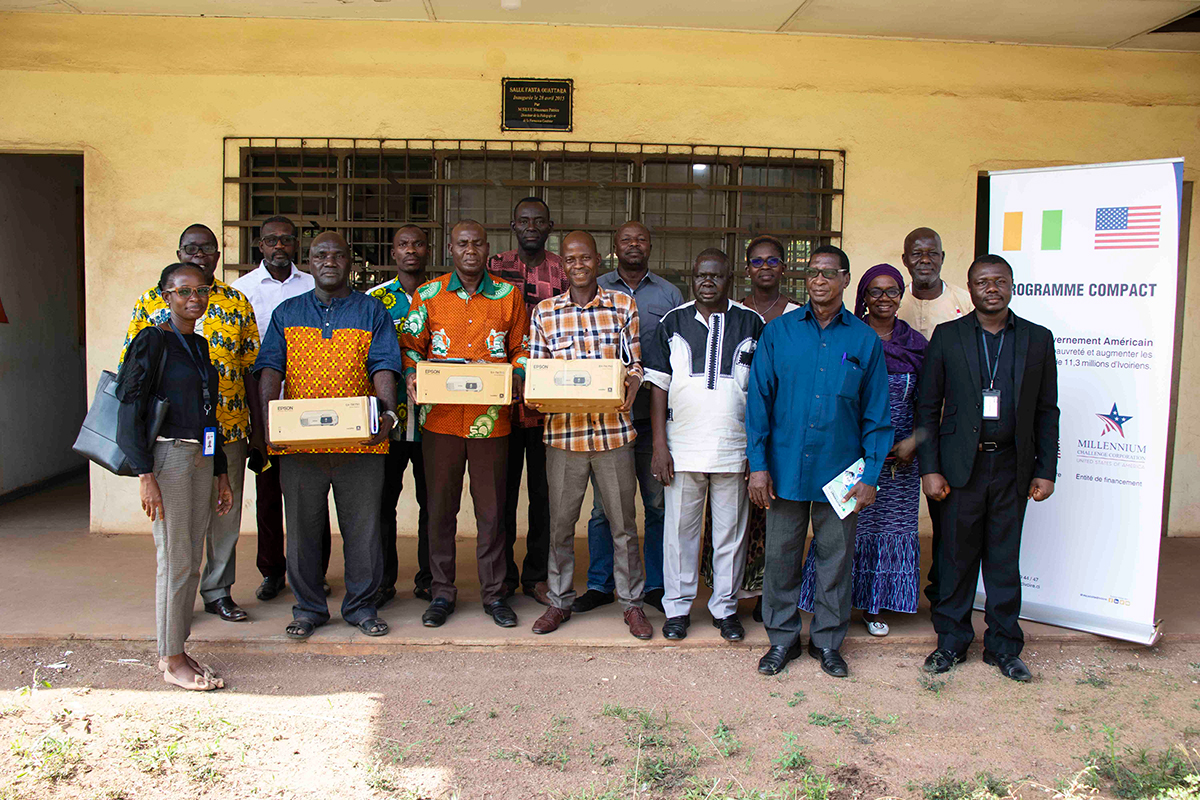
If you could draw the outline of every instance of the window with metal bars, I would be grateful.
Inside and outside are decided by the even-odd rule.
[[[400,224],[417,224],[428,231],[433,275],[450,268],[444,238],[456,222],[469,217],[485,225],[493,254],[516,247],[509,224],[514,203],[526,196],[540,196],[549,206],[556,226],[547,247],[556,251],[566,232],[585,229],[593,234],[608,267],[616,267],[612,235],[627,220],[641,221],[652,233],[651,269],[675,283],[690,297],[688,276],[695,256],[706,247],[719,247],[732,257],[738,278],[734,297],[746,294],[745,246],[756,235],[771,234],[785,243],[790,270],[784,277],[784,292],[803,299],[803,283],[797,273],[814,247],[841,241],[845,156],[844,151],[730,146],[541,141],[294,139],[225,139],[224,249],[238,260],[225,265],[228,280],[257,266],[261,256],[254,244],[262,220],[279,213],[294,219],[301,229],[301,260],[306,260],[308,244],[322,230],[337,230],[344,235],[354,251],[353,284],[361,289],[391,278],[396,270],[390,262],[390,241]]]

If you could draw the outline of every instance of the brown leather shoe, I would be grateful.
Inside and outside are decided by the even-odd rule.
[[[571,615],[571,609],[561,609],[551,605],[534,623],[532,627],[533,634],[545,634],[557,630],[560,625],[570,619]]]
[[[643,640],[651,639],[653,635],[653,628],[645,617],[643,610],[639,607],[630,607],[625,610],[624,615],[625,624],[629,627],[630,633],[636,638]]]
[[[552,605],[549,593],[548,584],[545,580],[531,585],[524,585],[523,590],[524,594],[530,597],[540,604],[547,606]]]

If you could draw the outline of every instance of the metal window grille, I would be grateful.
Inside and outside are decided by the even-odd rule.
[[[652,233],[651,268],[690,294],[688,277],[694,256],[709,246],[726,251],[738,268],[737,298],[746,294],[745,246],[755,235],[770,234],[785,242],[790,270],[784,280],[784,291],[803,300],[803,283],[796,272],[817,245],[841,243],[845,151],[741,146],[549,141],[231,138],[225,139],[223,229],[225,252],[238,254],[237,263],[225,263],[228,280],[257,266],[262,256],[254,245],[262,220],[276,214],[287,215],[300,225],[302,261],[314,236],[325,230],[338,230],[348,239],[354,254],[353,284],[361,289],[394,277],[389,250],[392,236],[401,224],[416,224],[428,230],[431,248],[431,273],[449,270],[445,236],[458,220],[471,217],[485,225],[493,254],[517,246],[509,225],[514,204],[525,196],[538,196],[547,202],[557,226],[547,246],[556,252],[566,231],[587,230],[594,235],[608,267],[616,267],[612,235],[625,220],[640,220]]]

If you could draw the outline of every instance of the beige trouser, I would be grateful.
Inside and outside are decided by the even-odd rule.
[[[723,619],[737,612],[737,590],[742,583],[747,547],[746,533],[749,510],[745,473],[675,472],[671,485],[665,486],[664,559],[664,610],[668,618],[689,614],[698,589],[700,551],[703,535],[706,501],[712,512],[713,570],[713,591],[707,606],[714,619]]]
[[[574,452],[551,446],[546,448],[547,469],[550,503],[550,550],[548,568],[549,595],[553,606],[569,610],[575,598],[574,579],[575,550],[574,537],[582,502],[592,476],[611,527],[614,553],[614,575],[617,597],[625,607],[641,607],[645,578],[638,541],[635,512],[635,495],[637,488],[633,442],[612,450],[597,452]]]
[[[201,444],[176,440],[156,442],[154,446],[154,475],[162,496],[163,516],[152,524],[157,556],[156,592],[156,617],[158,652],[161,658],[182,653],[191,628],[207,531],[213,510],[213,458],[201,456]]]

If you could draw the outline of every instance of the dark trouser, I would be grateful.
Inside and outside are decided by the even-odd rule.
[[[380,454],[288,454],[280,458],[280,479],[286,500],[287,536],[287,576],[296,600],[292,616],[321,624],[329,620],[329,614],[322,585],[324,577],[320,568],[324,527],[328,524],[327,497],[332,486],[343,543],[346,593],[341,606],[341,616],[352,625],[376,616],[373,598],[379,586],[382,573],[382,555],[379,512],[383,483],[384,456]]]
[[[483,604],[487,605],[504,597],[503,582],[505,574],[504,537],[500,519],[501,502],[505,496],[508,438],[473,439],[424,431],[422,441],[426,470],[433,479],[427,487],[427,501],[430,522],[429,555],[433,598],[455,602],[457,515],[460,509],[464,472],[470,470],[470,490],[475,512],[477,530],[476,555]]]
[[[828,502],[800,502],[777,498],[772,500],[766,516],[765,565],[763,592],[763,617],[771,645],[791,647],[800,641],[803,620],[797,605],[804,573],[802,558],[810,517],[813,525],[813,540],[807,557],[815,560],[814,613],[810,633],[812,644],[823,649],[839,649],[847,631],[851,610],[852,572],[857,513],[852,513],[842,521]]]
[[[519,428],[514,423],[508,446],[505,509],[504,521],[506,572],[504,583],[510,591],[520,585],[530,590],[536,583],[547,581],[550,521],[549,496],[546,467],[546,449],[543,439],[544,427]],[[514,558],[514,548],[517,535],[517,510],[520,493],[522,470],[527,463],[528,522],[525,559],[519,571]]]
[[[287,568],[285,553],[284,514],[283,492],[280,481],[280,456],[270,456],[271,467],[256,476],[256,518],[258,534],[256,566],[265,579],[286,576]],[[326,507],[322,554],[323,560],[322,575],[327,574],[331,550],[331,530]]]
[[[942,532],[941,516],[942,512],[942,502],[933,500],[926,496],[932,528],[931,551],[931,562],[928,577],[928,583],[924,592],[932,607],[937,600],[940,580],[940,559]]]
[[[953,488],[942,503],[942,531],[939,597],[933,608],[933,623],[938,636],[938,647],[963,654],[975,638],[971,615],[981,568],[986,595],[985,614],[987,629],[984,639],[985,648],[995,653],[1018,655],[1023,647],[1023,635],[1018,622],[1021,603],[1021,588],[1019,562],[1021,534],[1027,499],[1019,490],[1016,480],[1017,465],[1015,448],[1011,447],[1001,451],[977,454],[970,478],[965,486]]]
[[[431,584],[431,575],[429,566],[428,523],[423,451],[420,442],[392,441],[384,463],[384,480],[381,510],[381,530],[383,553],[383,569],[381,588],[394,589],[398,579],[397,524],[397,506],[403,486],[404,473],[410,461],[412,465],[416,500],[418,506],[418,534],[417,547],[418,571],[414,579],[415,588],[428,590]]]

